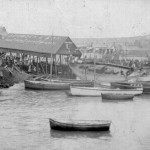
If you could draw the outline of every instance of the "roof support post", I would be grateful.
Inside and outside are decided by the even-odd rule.
[[[51,78],[52,76],[52,69],[53,65],[52,67],[53,63],[53,59],[52,54],[51,52],[51,59],[50,63],[51,61],[50,70]]]
[[[37,58],[37,62],[36,71],[38,75],[38,68],[39,70],[38,63],[38,56]]]
[[[47,66],[48,62],[48,58],[46,56],[46,75],[48,73],[47,70],[48,69]]]
[[[57,71],[56,58],[56,54],[55,56],[54,62],[55,70],[55,75],[57,78]]]
[[[60,56],[60,67],[61,65],[61,54]]]
[[[43,66],[41,62],[41,57],[39,57],[39,63],[41,66],[43,74],[45,74],[45,71]]]

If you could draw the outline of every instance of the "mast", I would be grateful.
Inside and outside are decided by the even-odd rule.
[[[95,61],[96,57],[95,56],[95,47],[94,49],[94,86],[95,86],[96,74]]]
[[[53,67],[52,63],[53,65],[53,57],[52,59],[53,55],[52,57],[53,47],[53,32],[52,35],[52,46],[51,59],[51,72],[50,73],[52,78],[52,68],[53,70],[52,66]]]

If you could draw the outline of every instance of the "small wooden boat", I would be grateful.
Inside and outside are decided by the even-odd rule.
[[[52,79],[51,81],[49,80],[50,81],[39,80],[41,81],[33,80],[25,80],[24,82],[26,90],[27,89],[45,90],[69,90],[71,85],[76,86],[93,87],[94,85],[95,84],[91,81],[87,81],[71,80],[65,80],[61,81],[61,80]]]
[[[111,87],[114,88],[127,89],[135,89],[143,86],[141,85],[143,84],[135,83],[129,83],[125,81],[121,82],[111,82]]]
[[[109,88],[95,87],[77,87],[71,86],[70,89],[71,94],[74,96],[101,96],[101,93],[118,94],[128,94],[139,95],[143,93],[143,88],[129,89],[113,89]]]
[[[149,82],[150,80],[150,75],[144,75],[146,76],[142,76],[138,77],[137,81],[142,82]]]
[[[36,81],[26,80],[24,81],[25,87],[26,89],[30,89],[41,90],[68,90],[70,87],[70,83],[59,82],[55,82],[51,81],[52,82],[46,81]]]
[[[146,94],[150,94],[150,86],[143,86],[143,93]]]
[[[70,131],[108,131],[110,127],[111,123],[111,121],[105,120],[64,120],[58,121],[53,119],[49,119],[50,127],[50,128],[55,130]]]
[[[114,94],[104,93],[106,94],[102,93],[101,92],[102,99],[111,100],[131,100],[135,97],[134,96],[133,94]]]
[[[150,82],[147,82],[143,81],[145,82],[140,82],[143,86],[143,93],[146,94],[150,94]]]

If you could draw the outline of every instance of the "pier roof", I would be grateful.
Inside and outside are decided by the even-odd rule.
[[[73,53],[77,48],[76,46],[69,37],[65,36],[58,36],[42,35],[24,34],[20,34],[8,33],[10,34],[2,35],[0,38],[0,49],[4,51],[6,51],[4,50],[15,52],[13,51],[19,52],[26,53],[30,52],[31,54],[34,53],[44,54],[46,55],[55,54],[68,55]]]

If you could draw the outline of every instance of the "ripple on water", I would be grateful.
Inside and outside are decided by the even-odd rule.
[[[100,97],[67,97],[64,91],[44,91],[24,90],[24,84],[17,84],[9,89],[2,89],[1,93],[0,102],[0,144],[2,149],[31,149],[35,150],[39,149],[43,150],[52,149],[72,150],[76,149],[99,150],[109,150],[107,149],[116,150],[125,149],[132,150],[139,150],[148,149],[150,146],[149,142],[150,136],[149,128],[150,126],[150,118],[149,120],[150,109],[149,105],[150,103],[148,95],[145,95],[137,97],[132,101],[120,101],[122,102],[114,101],[102,101]],[[97,119],[112,120],[110,132],[63,132],[50,130],[49,121],[50,116],[52,118],[61,118],[89,120]]]

